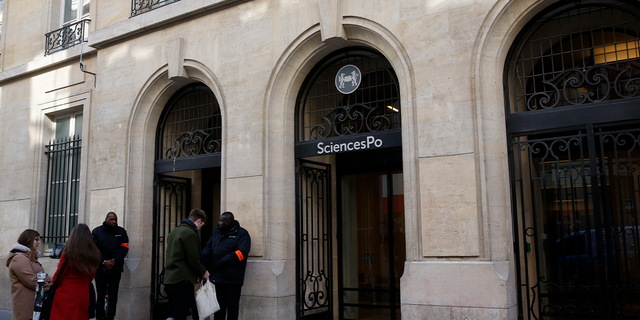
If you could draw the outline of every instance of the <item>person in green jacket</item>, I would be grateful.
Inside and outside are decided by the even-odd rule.
[[[198,283],[201,277],[204,281],[209,277],[209,273],[202,264],[200,258],[200,243],[197,231],[206,223],[207,219],[205,212],[200,209],[193,209],[190,213],[188,219],[181,220],[181,225],[171,231],[167,239],[167,246],[164,281],[165,291],[168,295],[170,308],[170,316],[176,320],[183,320],[187,318],[189,308],[192,314],[192,319],[199,319],[194,293],[194,285]]]

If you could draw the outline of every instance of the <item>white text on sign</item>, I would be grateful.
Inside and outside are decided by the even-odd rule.
[[[359,150],[365,150],[374,148],[378,148],[382,147],[383,143],[382,139],[377,139],[372,136],[367,136],[366,140],[337,143],[331,142],[327,144],[323,142],[319,142],[317,146],[318,151],[316,152],[320,155],[340,152],[345,152]]]

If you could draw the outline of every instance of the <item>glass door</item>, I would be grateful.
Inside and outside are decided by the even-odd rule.
[[[339,229],[341,237],[339,247],[341,260],[340,265],[340,289],[341,319],[400,319],[399,280],[404,270],[405,253],[403,184],[402,171],[350,174],[342,175],[340,181],[341,193]]]

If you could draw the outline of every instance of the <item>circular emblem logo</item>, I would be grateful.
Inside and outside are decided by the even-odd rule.
[[[349,94],[355,91],[359,86],[361,82],[361,73],[359,69],[354,65],[344,65],[338,72],[335,79],[335,84],[338,91],[344,94]]]

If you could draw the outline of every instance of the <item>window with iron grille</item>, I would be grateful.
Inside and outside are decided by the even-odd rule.
[[[216,98],[210,89],[203,85],[199,84],[189,86],[176,93],[171,99],[160,121],[160,126],[158,130],[158,144],[156,150],[156,161],[197,156],[203,156],[221,153],[222,119],[219,106]]]
[[[399,93],[397,78],[388,61],[380,54],[367,49],[350,48],[330,56],[313,71],[298,100],[297,115],[297,142],[342,136],[385,131],[400,129],[401,125]],[[344,65],[355,65],[361,72],[361,81],[358,89],[349,94],[342,94],[336,87],[336,74]]]
[[[578,1],[574,7],[536,21],[517,50],[511,65],[512,79],[510,83],[510,113],[526,112],[572,106],[580,106],[595,103],[639,97],[638,86],[640,84],[640,39],[640,18],[631,10],[624,10],[619,1],[601,4],[593,4]]]
[[[47,178],[44,238],[46,244],[49,248],[55,243],[61,244],[65,242],[71,229],[78,223],[78,207],[80,176],[80,166],[82,135],[82,114],[72,114],[54,119],[54,137],[45,147],[45,152],[47,156]]]

